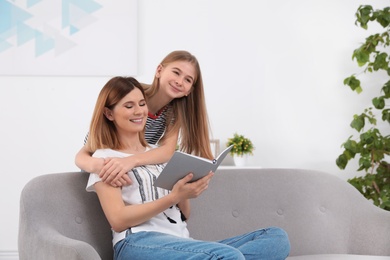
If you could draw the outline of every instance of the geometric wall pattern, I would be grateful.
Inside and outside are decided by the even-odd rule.
[[[6,0],[0,0],[0,53],[12,48],[17,48],[31,41],[35,43],[35,58],[49,51],[54,51],[56,56],[60,55],[77,45],[70,36],[82,30],[97,19],[92,15],[103,6],[92,0],[38,0],[16,1],[11,2]],[[54,14],[49,8],[59,6],[53,9],[60,12]],[[56,23],[57,18],[61,16],[61,23]]]
[[[75,76],[113,76],[124,75],[135,76],[137,72],[137,0],[123,0],[119,1],[107,0],[0,0],[0,75],[10,76],[14,75]]]

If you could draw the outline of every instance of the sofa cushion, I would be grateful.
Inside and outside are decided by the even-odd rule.
[[[390,212],[386,211],[375,206],[365,198],[350,184],[334,175],[314,170],[294,169],[280,169],[224,167],[220,167],[216,172],[207,190],[199,197],[191,202],[192,206],[191,215],[188,221],[190,233],[195,239],[212,240],[221,239],[256,229],[274,226],[283,228],[288,234],[291,244],[291,256],[327,254],[383,255],[390,256]]]

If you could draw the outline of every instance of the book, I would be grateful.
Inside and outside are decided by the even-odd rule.
[[[179,151],[175,151],[173,155],[166,165],[165,167],[156,180],[154,186],[166,189],[171,190],[178,180],[182,179],[184,177],[189,173],[193,173],[193,178],[191,182],[195,181],[207,175],[211,171],[215,172],[228,153],[229,153],[233,146],[233,144],[222,151],[218,156],[218,157],[212,160],[189,154]]]

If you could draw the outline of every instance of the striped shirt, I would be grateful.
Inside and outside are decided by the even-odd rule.
[[[166,128],[166,122],[167,114],[169,110],[169,109],[168,105],[162,109],[155,115],[148,113],[148,116],[145,128],[145,138],[148,143],[153,145],[157,144],[159,140],[160,140],[164,133]]]

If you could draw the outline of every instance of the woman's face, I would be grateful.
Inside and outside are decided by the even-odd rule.
[[[141,91],[137,88],[135,88],[119,101],[113,109],[105,108],[105,114],[108,119],[114,122],[117,129],[118,133],[130,133],[128,132],[136,133],[141,132],[145,126],[148,113],[148,108],[144,97]]]
[[[194,66],[192,63],[185,61],[178,61],[163,65],[159,65],[156,72],[156,77],[159,78],[160,89],[164,91],[167,95],[173,99],[176,98],[180,98],[188,95],[191,91],[192,87],[195,82],[196,76],[196,71]]]

